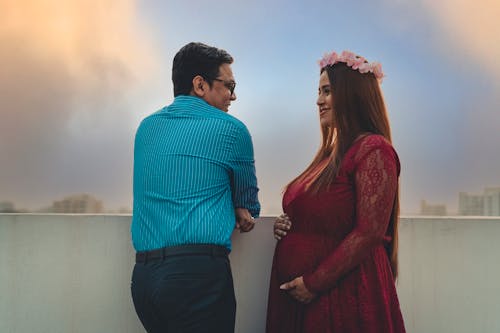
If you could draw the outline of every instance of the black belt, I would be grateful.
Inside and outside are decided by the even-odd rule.
[[[226,247],[217,245],[205,244],[192,244],[188,245],[172,246],[153,250],[137,252],[136,255],[136,263],[144,263],[150,261],[150,260],[161,259],[172,256],[187,255],[209,255],[217,257],[224,257],[228,255],[229,251]]]

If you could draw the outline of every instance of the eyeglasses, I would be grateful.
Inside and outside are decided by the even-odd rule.
[[[215,78],[212,80],[218,81],[223,83],[226,88],[228,88],[231,94],[231,97],[234,93],[234,91],[236,86],[236,82],[232,81],[226,81],[221,79]]]

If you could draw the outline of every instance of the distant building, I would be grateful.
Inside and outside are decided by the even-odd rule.
[[[118,209],[118,213],[121,214],[130,214],[132,213],[132,209],[129,207],[122,207]]]
[[[485,188],[484,192],[483,207],[483,211],[484,215],[489,216],[500,216],[500,187],[495,187],[497,188]]]
[[[442,204],[431,204],[427,203],[424,199],[421,202],[421,210],[420,214],[422,215],[439,216],[443,216],[447,215],[447,210],[446,205]]]
[[[484,215],[483,212],[483,195],[471,194],[464,192],[459,192],[459,204],[458,211],[459,215],[474,216],[480,216]]]
[[[59,201],[54,201],[50,211],[54,213],[75,213],[79,214],[92,213],[103,213],[103,205],[101,201],[88,194],[79,194],[75,195],[69,196]]]
[[[483,194],[471,194],[464,192],[459,192],[459,214],[469,216],[500,216],[500,187],[493,188],[485,188]]]
[[[2,201],[1,203],[0,201],[0,213],[15,213],[16,211],[14,204],[11,202],[6,201]]]

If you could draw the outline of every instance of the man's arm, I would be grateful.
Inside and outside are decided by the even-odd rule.
[[[239,226],[243,224],[248,225],[252,217],[257,218],[260,213],[260,204],[258,200],[258,191],[255,166],[253,146],[250,134],[243,124],[238,130],[232,149],[232,155],[230,163],[232,168],[232,177],[231,182],[233,202],[235,209],[245,209],[246,211],[236,211],[237,222],[240,221]]]

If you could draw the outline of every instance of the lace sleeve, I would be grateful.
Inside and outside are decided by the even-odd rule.
[[[365,155],[359,162],[355,171],[356,214],[355,227],[340,244],[312,273],[304,275],[304,283],[309,290],[316,293],[331,289],[341,277],[353,269],[363,261],[375,247],[383,243],[388,225],[398,183],[398,163],[394,152],[386,147],[377,147]]]

